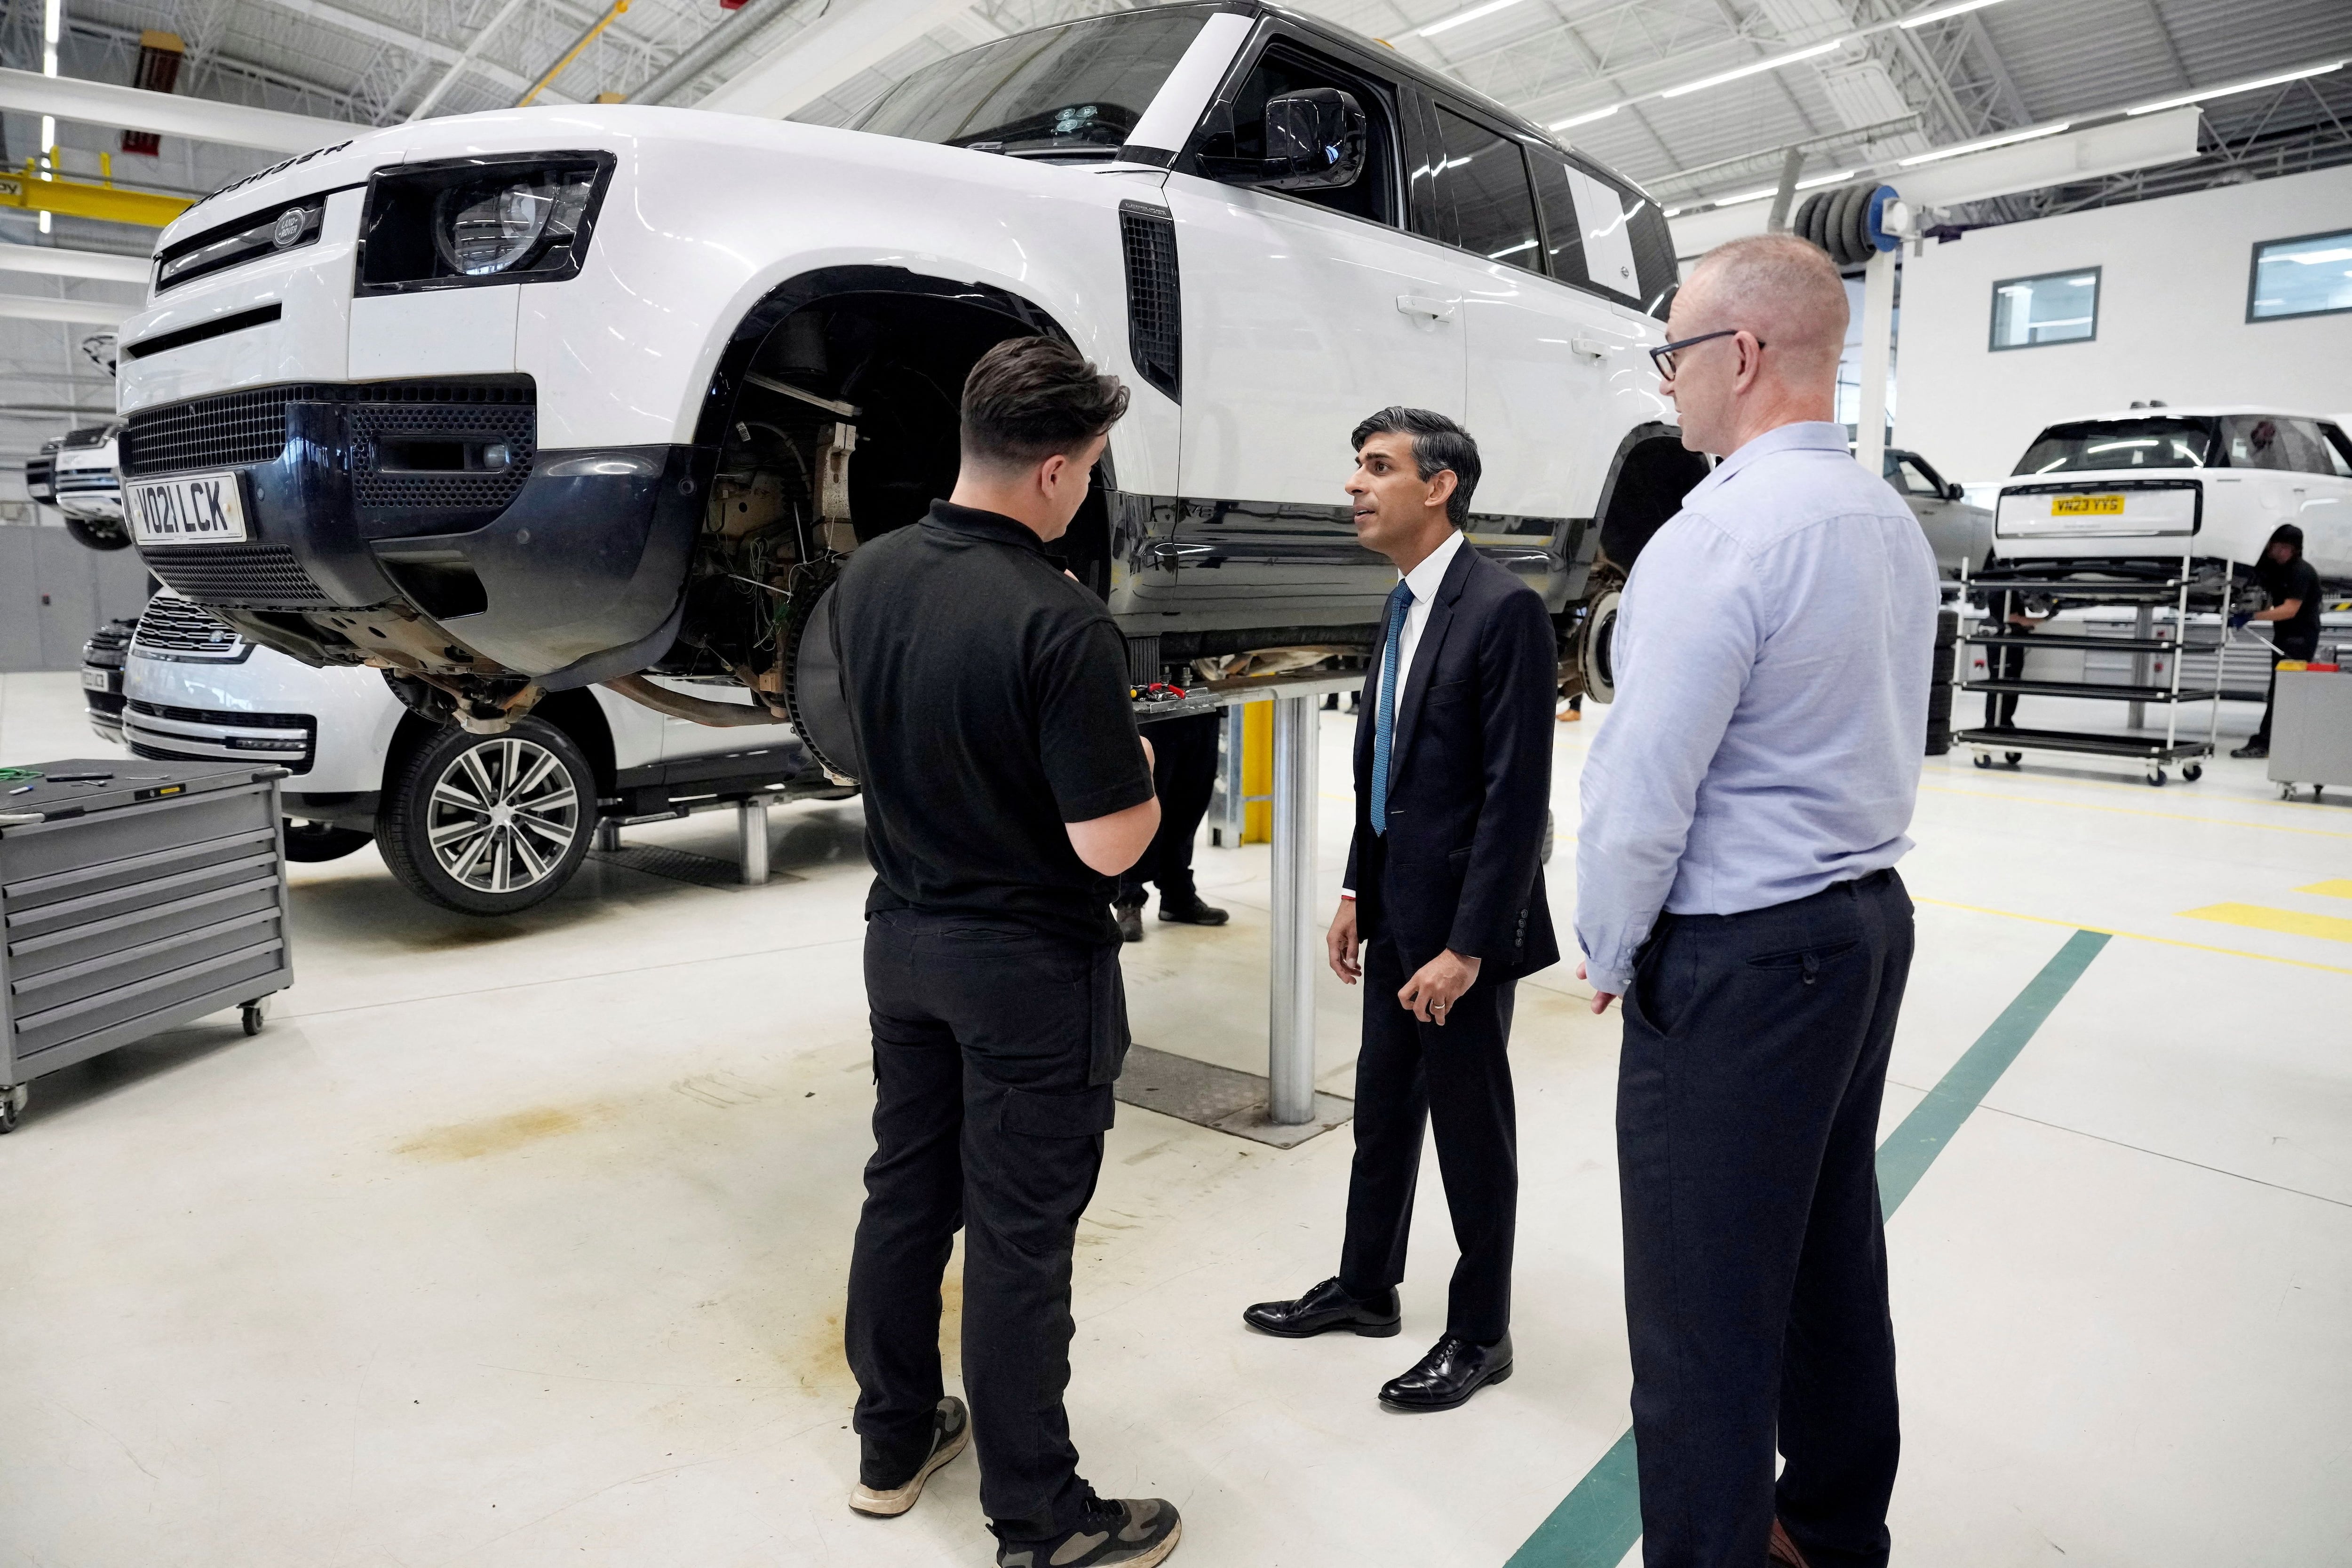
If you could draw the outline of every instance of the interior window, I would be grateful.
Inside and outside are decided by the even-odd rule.
[[[2230,466],[2333,475],[2336,470],[2316,422],[2263,415],[2235,415],[2223,418],[2222,430]]]
[[[1479,256],[1540,273],[1543,258],[1524,151],[1518,142],[1489,130],[1440,105],[1436,110],[1440,128],[1445,186],[1451,193],[1456,225],[1455,244]]]
[[[1297,47],[1278,43],[1269,48],[1241,86],[1230,105],[1217,111],[1198,150],[1207,157],[1261,158],[1265,154],[1265,106],[1268,99],[1312,88],[1335,88],[1350,93],[1363,109],[1369,124],[1364,173],[1351,185],[1337,189],[1283,193],[1297,199],[1393,226],[1396,221],[1398,141],[1388,98],[1370,81]]]

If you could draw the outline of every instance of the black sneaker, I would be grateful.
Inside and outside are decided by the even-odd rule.
[[[1222,926],[1231,918],[1227,910],[1209,904],[1197,896],[1186,901],[1171,901],[1163,895],[1159,908],[1159,917],[1162,922],[1188,924],[1205,926]]]
[[[850,1505],[856,1511],[877,1517],[895,1517],[910,1510],[919,1499],[927,1479],[962,1452],[970,1441],[971,1428],[967,1411],[962,1402],[951,1396],[942,1397],[935,1413],[931,1449],[910,1478],[894,1485],[872,1485],[862,1478],[851,1495]]]
[[[2257,742],[2251,742],[2247,745],[2232,750],[2230,754],[2233,758],[2251,759],[2259,759],[2267,758],[2268,749],[2266,746]]]
[[[1128,943],[1139,943],[1144,939],[1140,905],[1113,904],[1113,911],[1121,940]]]
[[[1093,1500],[1084,1521],[1075,1529],[1043,1541],[1000,1543],[996,1562],[1000,1568],[1149,1568],[1171,1555],[1181,1537],[1181,1520],[1174,1507],[1161,1499]]]

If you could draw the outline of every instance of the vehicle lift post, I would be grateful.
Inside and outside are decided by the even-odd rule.
[[[1324,955],[1317,883],[1319,709],[1326,695],[1361,690],[1365,675],[1357,672],[1272,677],[1235,682],[1222,690],[1196,689],[1177,702],[1137,702],[1138,718],[1146,720],[1274,701],[1273,753],[1267,1121],[1279,1125],[1300,1126],[1315,1120],[1316,977]],[[1228,792],[1239,780],[1239,768],[1230,756],[1226,760]],[[1242,727],[1228,723],[1223,729],[1232,747]]]

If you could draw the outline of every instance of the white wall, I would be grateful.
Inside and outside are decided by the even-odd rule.
[[[2352,225],[2352,166],[2340,168],[1972,232],[1904,260],[1900,354],[1903,393],[1896,444],[1920,451],[1953,480],[1979,480],[2006,475],[2044,425],[2155,398],[2172,404],[2237,402],[2352,415],[2352,313],[2252,323],[2243,319],[2253,244]],[[2096,340],[1997,351],[1988,347],[1995,281],[2093,266],[2104,267]]]

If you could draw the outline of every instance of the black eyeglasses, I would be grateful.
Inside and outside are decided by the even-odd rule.
[[[1648,350],[1661,378],[1671,382],[1675,377],[1675,354],[1679,350],[1717,339],[1736,336],[1743,329],[1732,329],[1715,331],[1664,344]],[[1767,346],[1763,340],[1756,339],[1756,344],[1759,350]]]

